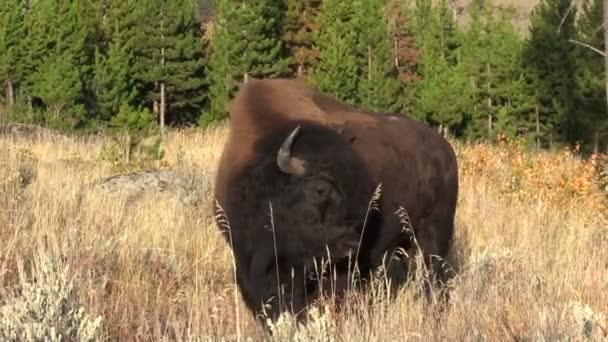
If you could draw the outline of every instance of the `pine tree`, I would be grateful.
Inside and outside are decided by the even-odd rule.
[[[160,133],[160,127],[156,124],[154,116],[152,112],[146,108],[135,108],[124,103],[120,107],[119,111],[112,118],[109,124],[109,134],[119,147],[119,154],[124,163],[129,164],[137,157],[143,160],[152,158],[157,160],[162,157],[162,151],[160,147],[162,140]],[[136,152],[140,152],[138,156]]]
[[[90,60],[93,61],[95,54],[95,47],[97,47],[105,42],[108,36],[104,30],[108,16],[108,10],[113,0],[79,0],[80,5],[79,16],[84,24],[88,32],[87,51],[89,53]],[[91,65],[91,72],[93,72],[93,65]]]
[[[530,77],[535,93],[539,125],[543,128],[542,141],[550,143],[556,138],[560,138],[568,142],[573,143],[584,138],[586,134],[579,110],[580,99],[577,90],[576,78],[577,68],[576,47],[569,40],[575,37],[574,19],[576,15],[576,9],[573,5],[571,0],[542,0],[532,13],[530,33],[524,52],[524,64]]]
[[[109,121],[120,109],[121,105],[135,105],[139,97],[138,84],[135,79],[134,67],[135,61],[133,50],[129,46],[122,35],[119,31],[115,31],[106,56],[97,49],[95,64],[95,75],[94,86],[97,104],[99,111],[99,119],[103,121]]]
[[[23,43],[26,35],[25,24],[25,17],[24,13],[26,4],[24,0],[5,0],[0,8],[0,52],[0,82],[4,87],[4,95],[9,111],[15,101],[16,93],[19,83],[24,79],[24,68],[22,61],[25,54],[26,47]]]
[[[100,30],[105,38],[97,44],[95,54],[93,90],[95,95],[97,118],[103,122],[107,122],[115,116],[123,105],[136,106],[143,104],[141,92],[142,85],[136,78],[137,73],[142,71],[143,63],[136,57],[141,55],[140,48],[136,43],[140,27],[137,23],[142,21],[144,14],[139,0],[126,0],[120,1],[114,0],[109,2],[100,24]]]
[[[147,92],[147,103],[159,117],[162,129],[166,122],[181,123],[196,122],[205,104],[205,87],[204,72],[205,62],[201,34],[196,17],[197,12],[194,0],[179,0],[175,1],[161,0],[147,0],[145,13],[139,39],[142,54],[141,59],[143,72],[138,75]]]
[[[318,28],[313,37],[315,46],[319,52],[319,60],[312,72],[311,82],[320,89],[350,104],[358,103],[358,83],[360,62],[357,53],[358,38],[356,17],[357,11],[355,2],[351,0],[346,1],[336,0],[324,0],[321,5],[317,19]]]
[[[200,124],[206,125],[224,118],[227,112],[227,104],[237,88],[239,83],[247,76],[258,78],[280,76],[288,72],[289,59],[284,57],[284,49],[280,38],[280,26],[282,21],[281,10],[282,6],[281,1],[273,0],[256,1],[256,2],[236,0],[218,0],[217,7],[218,12],[214,25],[214,32],[210,47],[211,51],[208,68],[210,109],[201,116]]]
[[[25,87],[30,96],[40,99],[49,111],[48,123],[54,126],[62,128],[73,127],[86,123],[87,118],[86,114],[85,101],[86,88],[92,77],[92,66],[88,25],[83,16],[83,4],[78,0],[67,2],[59,2],[51,0],[40,0],[31,5],[26,18],[28,53],[25,59],[28,74],[25,80]]]
[[[25,94],[31,107],[33,99],[32,89],[35,83],[36,74],[44,60],[45,56],[49,54],[54,49],[54,45],[55,28],[51,21],[51,15],[54,10],[54,5],[52,1],[44,0],[40,0],[30,4],[25,16],[26,32],[25,44],[28,48],[24,57],[25,78],[21,88]]]
[[[52,127],[60,129],[65,129],[73,127],[80,121],[85,119],[85,108],[79,101],[81,97],[83,86],[79,69],[74,57],[67,53],[54,53],[45,59],[36,75],[36,81],[33,87],[33,95],[42,100],[46,106],[47,111],[46,123]]]
[[[450,65],[445,59],[439,57],[436,61],[429,61],[425,55],[422,62],[422,79],[417,86],[414,100],[415,116],[437,126],[442,134],[446,135],[455,130],[459,129],[464,119],[464,111],[469,107],[470,99],[470,86],[463,70]]]
[[[579,86],[581,90],[583,113],[588,120],[589,130],[592,134],[591,146],[595,152],[599,151],[601,145],[605,145],[608,140],[608,113],[606,109],[604,59],[602,55],[586,47],[578,46],[580,55],[579,60]],[[602,27],[602,0],[585,0],[581,7],[581,14],[577,24],[577,35],[579,40],[584,43],[601,51],[604,51],[604,40]]]
[[[363,56],[361,75],[358,86],[358,104],[368,110],[389,112],[396,110],[397,103],[400,87],[393,58],[392,39],[389,32],[389,23],[383,10],[386,5],[386,1],[365,1],[358,8],[358,25],[361,31],[358,46],[359,54]]]
[[[511,10],[503,9],[497,11],[485,1],[477,0],[471,5],[471,22],[468,30],[463,36],[463,45],[461,51],[462,61],[467,76],[472,84],[472,100],[468,109],[467,137],[475,139],[480,138],[494,138],[498,135],[514,136],[519,129],[527,127],[530,123],[525,116],[532,111],[533,105],[531,98],[519,96],[527,92],[525,79],[521,78],[522,68],[521,54],[523,43],[512,23],[513,18]]]
[[[399,93],[396,97],[397,104],[395,110],[403,112],[411,112],[411,105],[413,97],[415,82],[419,81],[418,69],[421,57],[420,51],[416,45],[416,41],[414,31],[414,16],[411,8],[410,1],[396,0],[390,0],[385,10],[389,23],[389,33],[391,37],[392,56],[400,85]]]
[[[145,18],[145,10],[147,3],[136,0],[107,0],[107,5],[100,21],[100,29],[104,38],[103,43],[110,41],[117,33],[123,37],[124,41],[134,53],[138,47],[135,43],[140,31],[142,30],[142,23]],[[104,48],[101,52],[105,52]]]
[[[287,51],[288,55],[292,56],[292,62],[290,66],[292,72],[297,78],[306,75],[309,68],[315,65],[318,55],[318,51],[314,48],[312,40],[313,38],[313,33],[316,29],[316,17],[320,1],[285,0],[285,6],[286,10],[281,27],[281,37]]]
[[[447,134],[461,128],[464,118],[463,113],[470,103],[471,91],[471,85],[462,66],[459,62],[458,55],[460,43],[459,38],[460,34],[455,24],[451,13],[445,0],[435,7],[425,0],[417,0],[414,12],[413,26],[417,39],[417,45],[421,52],[421,60],[418,70],[420,77],[420,81],[416,82],[413,103],[413,110],[412,115],[420,120],[439,126],[439,131],[443,134]]]

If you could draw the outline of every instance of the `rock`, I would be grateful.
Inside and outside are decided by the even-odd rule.
[[[211,182],[204,182],[209,176],[201,170],[190,170],[178,172],[167,170],[155,170],[114,176],[103,179],[95,183],[94,188],[99,189],[107,194],[125,196],[131,200],[144,194],[165,193],[172,196],[186,206],[197,206],[201,204],[204,197],[210,194],[209,186]]]
[[[122,175],[118,175],[106,178],[96,183],[96,187],[106,192],[114,194],[118,193],[127,197],[138,196],[146,192],[164,192],[170,189],[171,185],[175,183],[176,179],[176,176],[174,172],[166,170],[156,170],[154,171],[147,171]]]
[[[13,123],[0,125],[0,137],[7,137],[24,138],[30,140],[44,139],[59,140],[64,140],[68,141],[71,139],[66,136],[47,128],[42,127],[34,125]]]

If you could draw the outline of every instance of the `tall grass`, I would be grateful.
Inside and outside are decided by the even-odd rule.
[[[113,169],[99,157],[104,139],[23,139],[12,136],[0,137],[0,296],[0,325],[16,318],[15,309],[33,301],[25,290],[35,284],[44,289],[55,271],[60,290],[51,293],[65,294],[60,301],[45,301],[46,309],[41,315],[72,310],[79,315],[59,315],[66,321],[56,326],[68,333],[65,327],[82,326],[82,334],[97,340],[174,340],[183,341],[232,340],[261,339],[262,333],[236,294],[230,249],[213,222],[212,181],[226,133],[224,127],[205,132],[194,130],[171,133],[167,138],[165,165],[189,181],[189,188],[201,198],[186,204],[170,192],[148,193],[135,199],[109,194],[90,185],[111,174]],[[340,314],[322,309],[305,329],[295,330],[293,321],[284,316],[273,328],[276,336],[296,340],[373,341],[401,340],[575,340],[607,338],[608,332],[608,224],[606,214],[606,194],[598,190],[594,162],[580,160],[575,153],[533,153],[514,143],[497,146],[455,144],[460,164],[460,193],[457,211],[455,255],[460,263],[460,273],[454,280],[449,308],[441,310],[418,299],[416,286],[405,287],[391,304],[380,289],[364,294],[353,294]],[[10,323],[24,335],[33,325]],[[40,241],[52,241],[51,249]]]

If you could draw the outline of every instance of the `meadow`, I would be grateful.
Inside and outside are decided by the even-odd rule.
[[[49,134],[34,137],[9,134],[0,135],[0,340],[14,341],[41,340],[68,340],[113,341],[228,341],[261,339],[262,333],[245,309],[234,284],[230,249],[218,232],[212,219],[212,192],[216,166],[227,131],[222,127],[206,131],[188,130],[167,133],[163,162],[141,168],[159,167],[173,172],[176,181],[165,190],[133,193],[105,191],[95,183],[119,172],[116,164],[103,157],[110,140],[104,137],[70,138]],[[459,273],[452,285],[450,305],[443,311],[416,298],[417,283],[402,289],[393,302],[388,302],[380,285],[377,291],[351,296],[343,313],[320,312],[306,328],[296,329],[288,316],[274,326],[276,340],[325,341],[503,341],[608,340],[608,164],[603,156],[582,159],[577,151],[539,152],[527,149],[519,142],[465,144],[452,140],[460,165],[460,190],[457,212],[454,256],[459,262]]]

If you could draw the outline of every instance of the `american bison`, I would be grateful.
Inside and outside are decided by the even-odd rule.
[[[442,266],[451,245],[458,190],[458,176],[456,156],[450,144],[433,129],[405,116],[359,110],[297,80],[254,80],[241,86],[230,107],[229,135],[220,160],[215,185],[217,223],[235,256],[237,283],[245,303],[254,315],[275,319],[285,310],[298,314],[317,298],[331,289],[340,297],[357,278],[360,285],[369,280],[371,274],[381,266],[393,286],[404,284],[411,272],[408,259],[397,251],[405,251],[410,257],[418,250],[422,252],[426,266],[431,269],[434,279],[445,280]],[[321,283],[321,257],[331,264],[330,278]]]

